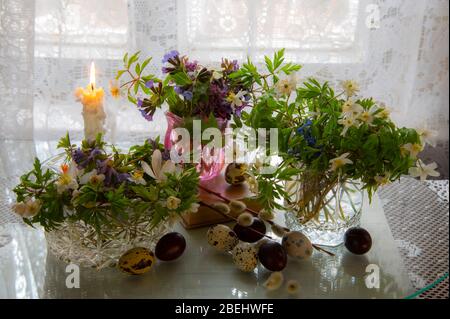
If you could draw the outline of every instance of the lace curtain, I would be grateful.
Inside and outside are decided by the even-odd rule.
[[[107,90],[109,81],[121,63],[123,52],[141,50],[143,55],[154,56],[153,72],[159,74],[161,56],[170,49],[177,49],[210,65],[224,56],[243,60],[248,55],[257,61],[275,49],[286,47],[288,58],[305,65],[299,75],[300,80],[312,75],[337,85],[341,79],[354,79],[361,83],[363,95],[371,95],[387,104],[393,111],[392,115],[399,124],[418,128],[425,125],[439,131],[441,140],[448,140],[448,43],[448,0],[332,0],[116,0],[35,0],[0,0],[0,138],[15,138],[49,140],[59,138],[68,128],[77,139],[82,136],[81,105],[74,101],[73,90],[88,83],[88,66],[93,59],[97,67],[97,82]],[[125,135],[137,138],[162,134],[165,128],[163,112],[151,123],[145,121],[126,100],[116,101],[107,97],[108,126],[110,132],[115,131],[117,140],[123,140]]]

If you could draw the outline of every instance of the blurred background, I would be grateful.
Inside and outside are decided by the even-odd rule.
[[[213,64],[223,57],[242,60],[249,56],[258,62],[262,61],[264,54],[272,54],[275,49],[286,48],[288,59],[304,65],[298,76],[301,80],[313,75],[336,85],[343,79],[354,79],[360,83],[363,95],[372,96],[389,107],[397,124],[417,128],[427,128],[439,131],[437,148],[426,150],[423,156],[438,162],[441,173],[448,179],[449,58],[449,2],[445,0],[211,0],[35,0],[0,0],[0,148],[0,164],[5,171],[12,154],[21,154],[13,140],[41,141],[36,146],[50,151],[53,142],[68,130],[77,138],[81,138],[83,125],[80,105],[73,97],[74,88],[88,85],[90,61],[95,61],[97,69],[97,84],[108,90],[108,84],[121,64],[123,53],[141,50],[143,56],[153,56],[152,72],[160,74],[162,56],[167,51],[176,49],[197,59],[203,64]],[[115,128],[117,140],[136,139],[163,134],[166,126],[163,112],[159,111],[155,121],[147,123],[126,99],[118,102],[107,95],[108,129]]]

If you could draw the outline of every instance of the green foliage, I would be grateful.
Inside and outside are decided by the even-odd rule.
[[[100,233],[107,227],[120,223],[126,226],[128,219],[143,216],[154,226],[172,216],[177,215],[189,210],[192,204],[197,202],[197,194],[198,176],[195,167],[186,165],[177,172],[167,174],[167,180],[163,181],[156,180],[143,172],[142,164],[144,161],[150,165],[152,155],[155,150],[164,151],[164,147],[159,142],[159,137],[153,141],[146,141],[142,144],[132,146],[127,153],[122,153],[113,146],[109,146],[102,140],[100,135],[95,141],[83,141],[79,148],[70,142],[70,137],[67,135],[60,140],[58,147],[65,149],[66,153],[65,163],[72,163],[71,166],[66,166],[65,171],[57,172],[51,169],[44,168],[37,158],[32,170],[21,177],[20,182],[14,189],[18,203],[24,203],[30,200],[40,202],[40,208],[37,214],[24,220],[28,225],[39,224],[49,231],[56,228],[65,220],[80,221],[92,226]],[[166,201],[169,196],[173,196],[182,200],[178,208],[171,210],[167,210]],[[105,175],[127,174],[128,178],[120,181],[115,179],[108,180]],[[77,181],[73,188],[62,187],[66,178]],[[82,183],[82,177],[92,173],[97,179],[91,177]],[[79,153],[77,157],[84,155],[83,159],[72,157],[75,149]],[[134,181],[133,176],[142,177],[139,183]],[[87,161],[91,156],[93,161]],[[106,173],[101,178],[101,172]],[[74,160],[80,161],[75,164]]]
[[[282,164],[275,175],[264,175],[255,173],[259,183],[261,201],[270,206],[276,206],[273,202],[285,197],[286,193],[274,184],[288,180],[292,177],[290,169],[295,168],[300,172],[307,171],[316,172],[332,183],[339,178],[361,180],[363,186],[371,196],[380,184],[378,180],[385,178],[390,181],[394,181],[404,174],[408,174],[409,168],[415,164],[416,160],[407,154],[402,153],[401,146],[407,144],[421,144],[420,136],[415,130],[397,127],[386,114],[386,110],[371,98],[362,98],[353,100],[361,110],[353,115],[355,124],[344,131],[343,119],[347,118],[348,114],[343,112],[343,107],[347,100],[343,98],[344,91],[336,95],[333,89],[327,82],[321,83],[312,77],[299,86],[296,85],[291,93],[287,94],[276,91],[280,72],[288,75],[302,68],[298,65],[284,62],[284,49],[274,53],[273,58],[265,57],[265,67],[270,74],[260,73],[250,60],[237,72],[232,75],[234,79],[252,87],[259,84],[261,88],[252,92],[252,109],[246,109],[240,120],[235,122],[237,127],[248,126],[254,128],[277,128],[278,132],[280,156],[284,159]],[[330,161],[348,152],[352,163],[332,171]]]

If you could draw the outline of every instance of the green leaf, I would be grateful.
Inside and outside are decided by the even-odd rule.
[[[129,69],[133,63],[137,61],[139,58],[140,51],[137,52],[130,57],[127,63],[127,68]]]
[[[141,70],[140,63],[137,63],[135,67],[135,71],[137,75],[140,75],[141,74]]]
[[[69,148],[71,147],[71,143],[69,133],[67,132],[65,136],[59,140],[58,145],[57,143],[57,148]]]
[[[131,189],[139,196],[148,201],[155,202],[158,198],[158,191],[156,187],[151,185],[147,187],[145,186],[140,185],[138,186],[132,186]]]
[[[174,74],[171,74],[170,77],[177,85],[182,86],[192,84],[192,82],[188,75],[183,71],[181,71]]]
[[[126,71],[127,70],[119,70],[119,72],[118,70],[115,78],[118,80]]]
[[[142,63],[141,70],[141,74],[142,72],[146,67],[152,59],[152,57],[147,58],[149,59],[144,60],[144,62]]]
[[[273,73],[274,71],[273,64],[270,58],[266,56],[264,57],[267,69],[270,73]]]
[[[274,53],[273,69],[275,70],[279,68],[284,61],[284,54],[285,50],[284,48]]]

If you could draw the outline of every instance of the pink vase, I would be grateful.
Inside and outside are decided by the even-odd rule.
[[[223,168],[225,163],[225,148],[223,147],[218,150],[208,147],[205,145],[201,145],[199,150],[201,155],[200,163],[197,164],[197,171],[199,172],[201,181],[208,181],[219,175]],[[165,112],[168,126],[165,134],[164,143],[165,148],[170,150],[177,142],[177,136],[173,133],[175,133],[174,129],[178,127],[183,127],[183,118],[180,117],[170,112]],[[227,121],[220,121],[219,126],[223,133],[227,125]],[[182,149],[177,149],[178,152],[183,151]],[[192,147],[192,136],[191,138],[191,149]]]

